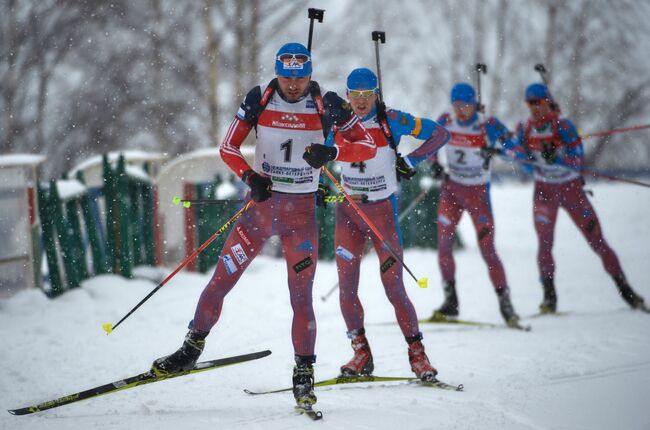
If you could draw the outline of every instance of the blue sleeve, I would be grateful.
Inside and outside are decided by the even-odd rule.
[[[330,130],[324,143],[325,146],[335,146],[334,134],[333,130],[330,129]]]
[[[429,119],[416,117],[408,113],[395,110],[388,110],[387,113],[388,122],[392,132],[396,145],[398,145],[402,136],[409,135],[424,142],[404,158],[410,167],[414,167],[421,162],[426,160],[436,153],[440,148],[446,144],[450,137],[450,133],[443,127],[439,124]]]
[[[501,121],[494,117],[490,117],[487,121],[485,125],[485,132],[487,136],[488,140],[488,146],[492,148],[496,146],[497,142],[500,142],[502,146],[506,140],[510,138],[511,133],[505,125]]]
[[[534,169],[533,163],[535,160],[528,151],[524,143],[525,137],[525,128],[523,123],[519,123],[514,134],[507,137],[501,141],[502,149],[502,158],[511,161],[515,161],[519,165],[521,170],[526,174],[532,174]]]
[[[256,86],[248,92],[241,104],[236,116],[238,118],[255,126],[257,123],[259,116],[263,110],[260,105],[261,97],[261,90],[260,86]]]
[[[584,152],[582,141],[574,124],[569,119],[562,119],[559,122],[557,131],[560,139],[564,144],[563,152],[557,158],[556,163],[571,168],[580,168],[583,166]]]

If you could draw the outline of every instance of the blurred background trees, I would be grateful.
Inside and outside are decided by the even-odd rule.
[[[513,127],[528,114],[522,101],[525,85],[540,78],[533,70],[534,63],[544,63],[550,72],[552,91],[566,114],[585,132],[649,122],[650,70],[650,35],[647,31],[650,3],[631,0],[582,0],[571,2],[556,0],[463,0],[415,1],[383,6],[369,0],[349,2],[282,1],[278,0],[202,1],[151,0],[106,2],[66,0],[4,0],[0,5],[0,153],[40,153],[46,155],[45,178],[57,176],[88,156],[118,149],[133,148],[177,154],[219,143],[244,94],[253,86],[273,78],[274,53],[284,42],[296,40],[306,43],[308,25],[306,7],[326,8],[324,23],[316,27],[314,37],[314,77],[323,87],[343,93],[347,74],[353,67],[374,67],[374,47],[370,37],[371,30],[386,30],[388,42],[381,49],[385,97],[389,105],[434,119],[448,107],[448,90],[456,80],[474,81],[473,65],[478,61],[488,64],[488,74],[482,82],[487,110]],[[646,132],[587,141],[587,161],[597,168],[650,170],[650,148]]]

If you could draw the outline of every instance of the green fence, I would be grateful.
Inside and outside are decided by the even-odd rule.
[[[196,222],[196,233],[197,237],[196,244],[197,248],[202,244],[229,220],[237,210],[241,208],[242,204],[238,202],[228,202],[224,200],[236,200],[238,196],[238,192],[234,186],[235,179],[233,175],[229,175],[226,183],[233,185],[232,189],[232,193],[220,194],[216,191],[225,183],[221,175],[216,175],[213,181],[209,183],[195,184],[192,186],[193,192],[191,196],[186,194],[183,198],[210,199],[216,199],[217,197],[224,202],[218,204],[205,204],[201,205],[197,204],[191,206],[190,209],[194,211],[193,215]],[[226,238],[228,234],[221,234],[204,250],[198,256],[197,270],[204,273],[217,264],[218,258]]]
[[[74,184],[70,181],[60,181],[52,180],[48,187],[38,186],[38,194],[42,233],[42,237],[48,266],[50,281],[50,288],[45,292],[51,297],[58,296],[66,290],[78,287],[84,279],[88,278],[90,272],[84,248],[84,241],[90,238],[88,227],[93,225],[93,221],[87,217],[82,209],[84,199],[88,194],[78,181],[78,188],[84,190],[69,197],[62,197],[59,192],[59,188]]]
[[[106,235],[107,241],[106,263],[109,271],[129,278],[133,276],[133,267],[140,264],[155,265],[154,217],[153,184],[146,171],[128,170],[124,156],[119,156],[117,164],[113,169],[105,155],[103,162],[105,216]]]

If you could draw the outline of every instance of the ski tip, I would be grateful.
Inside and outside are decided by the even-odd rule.
[[[175,196],[172,199],[172,203],[176,205],[180,204],[181,199],[179,198],[181,197]]]
[[[417,281],[418,286],[423,289],[428,288],[428,278],[422,278]]]
[[[102,325],[103,330],[105,331],[107,335],[111,333],[113,330],[113,325],[110,323],[106,323]]]

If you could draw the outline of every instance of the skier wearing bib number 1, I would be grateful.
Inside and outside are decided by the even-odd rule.
[[[359,204],[366,215],[370,218],[393,249],[401,255],[402,250],[400,233],[396,210],[397,181],[401,179],[411,179],[415,174],[413,167],[429,158],[449,140],[449,134],[445,128],[429,119],[416,117],[404,112],[386,108],[378,99],[378,82],[374,72],[366,68],[352,70],[347,79],[347,96],[353,110],[372,135],[377,145],[376,157],[363,162],[341,162],[341,184],[351,196],[362,194],[368,198]],[[393,306],[399,325],[408,345],[408,358],[412,370],[422,381],[435,381],[437,371],[430,363],[425,352],[416,312],[405,290],[402,276],[403,268],[347,201],[336,206],[335,250],[340,290],[340,305],[354,353],[352,359],[341,367],[341,376],[370,375],[374,369],[373,358],[364,328],[364,311],[358,295],[360,261],[368,238],[372,240],[379,259],[381,278],[387,297]],[[396,150],[401,138],[408,135],[425,142],[409,154],[402,157]],[[340,143],[343,135],[330,133],[326,144]]]
[[[435,179],[445,179],[440,192],[437,223],[438,233],[438,254],[445,298],[444,303],[432,314],[431,321],[442,321],[454,319],[459,315],[459,304],[455,286],[455,264],[452,252],[457,225],[464,211],[468,212],[476,229],[478,245],[483,258],[487,265],[490,279],[497,295],[500,311],[507,325],[511,327],[519,328],[519,318],[513,307],[504,269],[495,248],[494,231],[494,223],[489,194],[489,159],[495,152],[497,141],[502,145],[506,144],[510,134],[506,127],[493,116],[481,124],[478,113],[475,89],[469,83],[458,83],[451,89],[451,101],[454,113],[445,113],[437,120],[451,132],[452,137],[446,148],[448,175],[434,155],[432,172]]]
[[[317,401],[313,391],[314,375],[316,325],[312,302],[312,289],[317,259],[318,241],[315,214],[315,195],[322,165],[331,160],[359,162],[375,156],[376,147],[372,137],[346,102],[335,93],[321,90],[316,82],[311,81],[312,65],[310,52],[300,43],[287,43],[277,52],[275,64],[276,78],[267,85],[256,86],[246,95],[220,147],[220,154],[225,163],[250,187],[250,198],[255,202],[232,228],[224,244],[215,272],[202,293],[183,345],[171,355],[158,359],[153,363],[152,370],[163,374],[192,368],[203,350],[206,336],[219,319],[226,294],[231,290],[271,235],[279,235],[287,265],[290,300],[293,311],[292,338],[296,362],[293,372],[293,393],[298,406],[309,407]],[[241,154],[240,147],[253,127],[256,131],[255,161],[252,168]],[[344,139],[335,148],[323,145],[324,137],[334,125]]]

